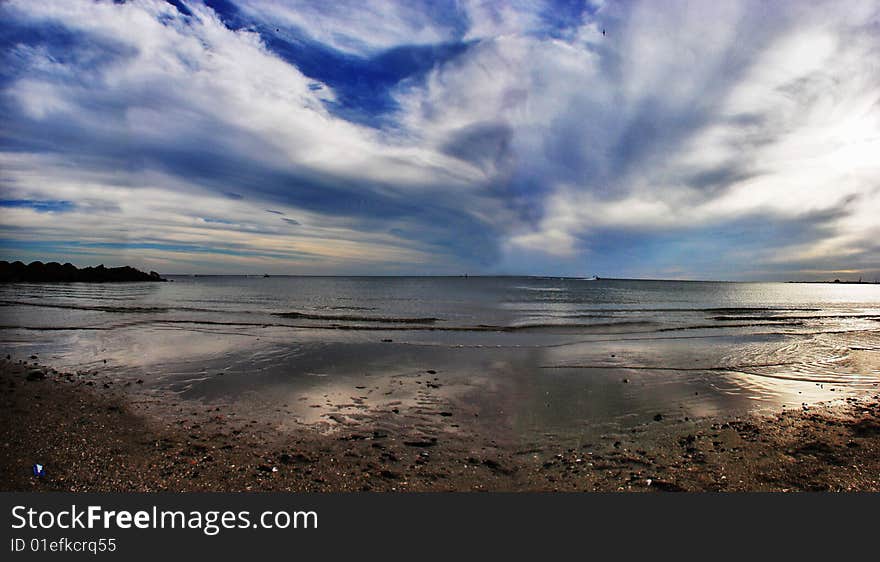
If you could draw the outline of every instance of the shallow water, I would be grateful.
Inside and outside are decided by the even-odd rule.
[[[173,283],[88,284],[20,284],[0,286],[0,338],[4,352],[23,358],[35,353],[43,362],[59,368],[110,370],[123,380],[144,379],[147,393],[172,392],[189,399],[235,402],[256,415],[274,416],[289,424],[329,423],[367,411],[409,407],[429,413],[451,405],[496,431],[513,437],[620,429],[649,421],[657,414],[678,419],[810,404],[876,389],[880,374],[880,285],[862,285],[589,280],[545,278],[213,277],[172,277]]]

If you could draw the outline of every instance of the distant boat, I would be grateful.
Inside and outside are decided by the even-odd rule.
[[[596,275],[591,276],[593,277],[587,278],[584,280],[592,281],[596,281],[600,280],[600,277]]]
[[[264,278],[268,278],[271,276],[268,274],[264,274],[263,276]]]

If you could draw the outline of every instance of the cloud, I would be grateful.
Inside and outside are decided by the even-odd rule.
[[[349,54],[364,55],[380,53],[403,44],[414,45],[431,45],[460,39],[463,34],[463,14],[459,13],[454,2],[436,4],[431,2],[396,2],[378,1],[370,2],[344,1],[328,3],[304,1],[282,2],[275,0],[252,0],[238,4],[239,9],[253,19],[276,29],[280,33],[282,29],[296,37],[305,36],[312,41]],[[445,9],[434,9],[438,5]]]
[[[165,264],[163,271],[354,273],[436,273],[481,272],[663,276],[787,278],[844,270],[880,272],[877,249],[880,180],[880,6],[869,0],[840,3],[690,2],[529,2],[280,2],[265,0],[35,3],[11,0],[0,5],[4,24],[0,78],[0,201],[2,247],[9,256],[131,260]]]

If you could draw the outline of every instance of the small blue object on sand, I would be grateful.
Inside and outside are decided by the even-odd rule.
[[[34,464],[32,468],[34,476],[37,477],[41,477],[45,476],[45,472],[44,467],[42,464]]]

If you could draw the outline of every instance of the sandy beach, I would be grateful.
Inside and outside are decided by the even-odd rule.
[[[65,373],[38,365],[34,359],[0,361],[3,406],[0,410],[0,489],[8,491],[624,491],[879,491],[880,483],[880,394],[875,393],[816,406],[731,419],[709,418],[694,420],[662,418],[620,434],[603,435],[600,439],[574,447],[552,440],[536,444],[504,439],[468,422],[468,413],[438,407],[435,423],[425,423],[424,411],[366,412],[356,420],[350,417],[332,431],[306,428],[281,429],[270,421],[252,419],[233,404],[226,407],[173,398],[145,399],[135,381],[124,384],[99,372]],[[47,475],[36,479],[30,471],[34,462],[44,464]]]

